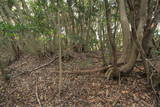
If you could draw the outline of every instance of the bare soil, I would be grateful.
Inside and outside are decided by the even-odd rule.
[[[99,57],[94,57],[98,54],[94,54],[89,56],[86,54],[78,54],[70,60],[66,59],[68,60],[63,59],[63,71],[65,71],[62,76],[62,89],[59,97],[59,81],[58,64],[58,60],[49,65],[38,70],[32,72],[28,74],[21,75],[11,79],[9,82],[1,83],[0,90],[0,107],[113,107],[151,107],[155,106],[156,102],[154,93],[149,87],[145,77],[142,76],[143,72],[135,68],[131,74],[126,77],[122,77],[120,81],[110,80],[106,80],[104,73],[94,72],[80,73],[79,71],[86,69],[89,70],[98,67],[102,66],[102,62]],[[25,70],[29,70],[37,67],[50,61],[53,58],[48,58],[40,59],[34,56],[30,55],[25,55],[8,67],[16,70],[11,71],[11,74],[14,75],[21,73]]]

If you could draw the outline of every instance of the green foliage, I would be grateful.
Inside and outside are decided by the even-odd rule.
[[[24,31],[29,31],[36,32],[42,34],[50,34],[50,35],[54,33],[55,31],[56,33],[56,29],[52,28],[48,26],[47,25],[47,24],[42,22],[41,24],[41,22],[29,24],[24,24],[26,25],[22,24],[19,24],[13,25],[1,22],[0,25],[0,31],[4,32],[5,33],[11,34],[16,33],[14,34],[19,33],[20,33]]]
[[[25,46],[25,51],[31,53],[35,55],[42,54],[44,53],[45,49],[44,50],[45,43],[43,39],[35,39],[31,38],[33,39],[29,39],[24,42],[28,44]]]
[[[158,55],[160,55],[160,50],[153,50],[152,53]]]
[[[24,0],[28,8],[27,10],[23,5],[24,5],[21,0],[7,0],[8,6],[14,18],[6,15],[8,14],[4,8],[2,10],[4,13],[4,17],[9,20],[13,24],[6,23],[7,21],[0,22],[0,48],[10,51],[6,49],[11,49],[11,42],[15,43],[20,49],[29,52],[37,54],[38,52],[43,53],[50,51],[56,51],[58,48],[58,37],[61,37],[62,48],[66,49],[67,46],[76,45],[82,45],[86,48],[90,50],[99,49],[100,45],[100,41],[98,37],[97,32],[103,32],[103,38],[104,48],[108,48],[108,44],[106,37],[107,34],[105,10],[104,1],[102,0],[56,0],[58,1],[50,0]],[[112,29],[115,29],[116,20],[119,20],[118,7],[116,0],[109,0],[109,8],[111,9],[111,13]],[[120,29],[121,28],[117,28],[118,32],[116,38],[118,50],[122,45],[122,37]],[[156,37],[154,38],[158,39],[158,29],[155,33]],[[19,22],[20,18],[24,20],[24,22]],[[20,10],[15,6],[19,5]],[[59,31],[62,27],[64,31]],[[60,22],[58,24],[58,17]],[[99,30],[99,26],[101,27]],[[159,52],[155,52],[156,54]],[[13,40],[14,37],[14,42]]]

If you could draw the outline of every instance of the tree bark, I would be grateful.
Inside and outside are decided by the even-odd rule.
[[[144,0],[141,0],[141,6],[139,10],[138,10],[140,14],[139,20],[138,22],[137,17],[132,19],[132,20],[134,23],[135,24],[131,24],[132,29],[132,33],[131,40],[132,38],[131,45],[132,47],[128,57],[128,61],[126,65],[121,66],[119,70],[121,71],[125,71],[125,72],[129,71],[133,68],[139,53],[139,51],[141,55],[145,56],[145,53],[142,47],[142,41],[144,30],[144,26],[146,22],[147,5],[148,2]],[[126,23],[128,21],[127,17],[124,18],[122,17],[124,16],[121,16],[121,21],[122,29],[125,34],[125,32],[129,34],[130,34],[129,29],[129,25],[128,27],[126,28],[125,28],[123,27],[127,25],[123,22],[124,19]],[[122,11],[120,15],[123,15],[127,16],[125,10],[124,12],[125,8],[124,5],[124,0],[120,0],[119,2],[120,8],[124,8],[120,10]],[[135,12],[134,15],[132,16],[135,16]],[[128,31],[126,30],[127,29],[128,29]],[[128,22],[128,26],[129,24]],[[137,10],[136,11],[137,13]],[[127,54],[126,55],[127,57]],[[145,65],[146,67],[146,64]],[[123,18],[123,20],[122,19]]]
[[[111,62],[114,68],[113,69],[113,73],[116,78],[119,74],[117,71],[117,62],[116,49],[115,40],[112,33],[111,22],[111,9],[110,8],[112,7],[109,7],[109,3],[108,0],[105,0],[105,4],[106,14],[107,30],[108,36],[107,34],[111,48],[110,52],[111,50],[111,56],[112,54],[111,58],[112,56]]]
[[[119,5],[120,17],[120,21],[123,34],[123,51],[122,55],[118,61],[118,63],[127,63],[129,60],[129,55],[131,51],[131,33],[130,26],[127,16],[125,8],[124,0],[118,0],[120,1],[117,0],[117,1]]]

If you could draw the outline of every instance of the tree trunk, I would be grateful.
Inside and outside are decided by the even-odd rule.
[[[111,58],[112,56],[111,62],[113,66],[113,73],[115,76],[116,78],[119,74],[117,71],[117,62],[116,49],[115,40],[112,33],[111,22],[111,9],[110,8],[112,7],[109,7],[109,3],[108,0],[105,0],[105,4],[106,14],[107,30],[108,36],[107,34],[111,48],[110,52],[111,50],[111,56],[112,54]],[[110,77],[110,73],[108,76]]]
[[[118,61],[118,63],[124,63],[124,64],[129,61],[129,54],[131,51],[131,34],[130,27],[126,12],[125,7],[124,0],[120,0],[118,1],[120,13],[120,21],[123,34],[123,51],[122,55]]]
[[[146,57],[148,58],[152,57],[151,54],[151,50],[154,46],[153,39],[153,35],[154,31],[157,26],[157,24],[151,24],[153,25],[149,25],[145,28],[144,35],[142,42],[142,46],[144,50],[145,54],[146,52]]]
[[[132,30],[132,34],[131,38],[132,36],[131,46],[132,46],[131,50],[129,54],[129,56],[126,54],[124,55],[128,56],[128,60],[127,64],[126,64],[122,66],[121,66],[119,70],[121,71],[125,71],[125,72],[129,71],[133,68],[139,53],[139,51],[141,55],[145,57],[145,55],[144,51],[142,47],[142,41],[144,30],[144,26],[146,22],[147,1],[143,0],[141,0],[141,6],[139,11],[140,13],[140,17],[138,23],[136,19],[137,18],[133,18],[133,21],[137,23],[138,24],[137,28],[135,24],[133,24],[135,25],[131,24]],[[126,30],[127,28],[129,31],[129,26],[126,28],[122,27],[125,26],[126,26],[126,25],[123,20],[122,21],[123,16],[121,16],[121,21],[122,29],[125,34],[125,32],[129,34],[131,33]],[[124,13],[123,14],[121,13],[120,15],[126,15],[126,12],[123,10],[125,9],[124,4],[124,0],[120,0],[119,4],[121,9],[122,8],[124,8],[120,10]],[[125,17],[125,21],[126,23],[128,19],[126,18],[128,17]],[[135,14],[134,15],[135,17]]]

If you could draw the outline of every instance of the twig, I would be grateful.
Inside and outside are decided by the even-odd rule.
[[[122,94],[120,94],[115,100],[112,105],[113,107],[116,106],[116,105],[120,98]]]
[[[36,98],[39,104],[39,107],[42,107],[42,105],[39,98],[37,85],[37,78],[36,81]]]
[[[151,107],[152,107],[152,105],[143,100],[141,100],[143,104],[144,103],[146,106]]]
[[[157,97],[157,93],[153,85],[152,76],[153,76],[153,72],[152,72],[149,79],[150,79],[151,83],[151,87],[154,93],[156,98],[158,101],[159,103],[160,101],[160,99],[158,95]],[[159,72],[159,70],[155,67],[151,61],[146,58],[145,60],[148,62],[155,71]]]
[[[142,69],[136,65],[135,66],[138,70],[143,71],[143,69]]]
[[[158,72],[160,71],[153,65],[153,64],[150,60],[146,58],[145,61],[146,61],[150,64],[152,68]]]
[[[121,76],[119,71],[119,79],[118,84],[120,88],[121,85]]]
[[[153,71],[150,77],[151,85],[151,87],[154,93],[156,98],[158,101],[159,103],[160,101],[160,100],[159,96],[158,96],[156,91],[153,85],[153,79],[152,81]]]

